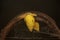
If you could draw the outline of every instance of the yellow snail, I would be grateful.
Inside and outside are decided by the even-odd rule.
[[[39,23],[35,21],[35,18],[33,17],[38,15],[31,13],[27,13],[27,14],[24,18],[24,20],[26,24],[26,25],[30,32],[32,32],[34,30],[38,32],[39,32]]]

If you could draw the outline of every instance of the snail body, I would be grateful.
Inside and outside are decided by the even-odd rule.
[[[27,14],[24,19],[25,22],[27,27],[31,33],[33,30],[33,29],[37,31],[39,31],[39,23],[35,21],[34,15],[31,13],[32,14]]]

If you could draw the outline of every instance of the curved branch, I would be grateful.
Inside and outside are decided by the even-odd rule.
[[[1,30],[1,40],[5,40],[5,38],[8,33],[11,29],[12,27],[13,29],[13,25],[17,22],[22,19],[27,15],[25,14],[21,14],[23,15],[19,15],[11,20],[7,25],[6,27],[5,25],[5,28]],[[53,20],[48,16],[42,13],[41,14],[40,12],[39,17],[42,17],[46,19],[47,19],[47,21],[51,23],[52,26],[49,27],[55,28],[58,32],[59,28],[58,30],[57,26]],[[45,20],[44,21],[46,24]],[[35,12],[34,11],[34,13],[35,13]],[[43,18],[41,18],[41,19],[42,19]],[[47,24],[48,24],[48,23],[47,22]]]

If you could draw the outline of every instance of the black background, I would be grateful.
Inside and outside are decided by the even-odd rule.
[[[59,0],[1,0],[0,4],[1,3],[0,7],[1,5],[0,10],[1,8],[0,17],[0,29],[4,27],[9,21],[17,15],[21,13],[21,12],[28,11],[40,11],[45,13],[52,17],[56,22],[59,27],[60,27],[60,11],[59,2],[60,4]]]

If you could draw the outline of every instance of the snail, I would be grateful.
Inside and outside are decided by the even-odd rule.
[[[37,16],[37,14],[27,13],[27,14],[24,18],[25,24],[26,22],[27,27],[31,33],[33,30],[33,29],[38,32],[39,32],[39,23],[35,21],[34,15],[35,16]]]

